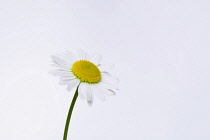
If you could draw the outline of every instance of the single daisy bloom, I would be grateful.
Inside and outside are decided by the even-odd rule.
[[[89,106],[93,105],[94,96],[98,97],[100,100],[104,101],[105,99],[105,95],[115,95],[115,90],[118,90],[117,86],[119,81],[118,79],[110,75],[108,71],[109,67],[101,64],[102,57],[99,55],[89,55],[85,52],[81,50],[76,53],[73,53],[68,51],[65,53],[59,56],[52,55],[51,57],[53,62],[52,66],[56,67],[57,68],[49,73],[53,74],[55,76],[59,76],[60,80],[59,84],[62,85],[67,85],[66,90],[70,91],[78,89],[78,94],[81,99],[86,99]]]

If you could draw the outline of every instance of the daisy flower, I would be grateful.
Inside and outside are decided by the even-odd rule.
[[[49,73],[53,74],[55,76],[59,76],[60,78],[60,82],[58,82],[62,85],[66,85],[67,90],[70,91],[75,90],[75,93],[70,106],[66,121],[66,123],[64,131],[63,140],[67,140],[68,130],[73,110],[76,100],[78,96],[79,95],[81,99],[86,99],[89,106],[93,105],[94,95],[103,101],[105,100],[105,95],[115,95],[115,91],[113,90],[117,90],[118,79],[112,76],[108,73],[108,67],[101,65],[102,56],[98,55],[94,55],[90,56],[86,53],[84,51],[80,50],[77,54],[75,54],[71,52],[67,52],[65,53],[61,56],[55,56],[53,55],[51,56],[53,64],[52,65],[57,68]]]
[[[105,95],[115,95],[115,90],[117,90],[118,79],[110,75],[108,72],[109,67],[101,64],[102,57],[99,55],[93,55],[91,56],[82,50],[79,50],[76,54],[68,51],[61,56],[56,56],[52,55],[51,57],[53,62],[52,66],[58,68],[50,72],[52,75],[61,77],[60,78],[60,80],[59,84],[62,85],[67,85],[66,89],[69,91],[76,90],[78,87],[78,93],[80,98],[82,99],[86,99],[89,106],[93,105],[94,96],[98,97],[100,100],[104,101],[105,99]]]

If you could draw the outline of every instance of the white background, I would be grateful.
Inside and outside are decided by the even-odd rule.
[[[66,91],[65,86],[58,85],[58,79],[47,73],[53,69],[50,65],[51,61],[49,56],[53,54],[60,54],[67,50],[72,51],[81,48],[90,53],[97,53],[103,55],[103,64],[115,64],[115,69],[111,72],[120,79],[119,89],[116,96],[108,97],[104,103],[96,99],[92,107],[88,107],[86,101],[78,99],[73,114],[69,131],[69,140],[164,140],[210,140],[210,134],[210,51],[210,0],[180,0],[173,1],[159,0],[36,0],[0,0],[0,117],[0,140],[62,140],[62,136],[67,113],[73,94]]]

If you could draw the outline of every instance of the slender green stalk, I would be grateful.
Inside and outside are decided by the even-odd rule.
[[[65,130],[64,131],[63,140],[67,140],[68,130],[70,122],[71,117],[75,103],[78,96],[78,86],[76,90],[76,91],[72,100],[69,110],[68,115],[66,121]]]

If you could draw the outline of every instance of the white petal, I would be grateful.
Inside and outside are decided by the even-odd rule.
[[[87,101],[89,106],[92,106],[93,103],[94,97],[92,93],[92,91],[90,85],[88,85],[87,88]]]
[[[90,89],[90,84],[84,83],[80,83],[78,90],[78,93],[81,99],[87,99],[87,102],[89,106],[92,106],[94,98],[92,92],[91,87]]]
[[[110,95],[115,95],[115,92],[114,91],[110,89],[106,89],[102,86],[98,86],[98,87],[103,94]]]
[[[109,91],[105,93],[108,95],[116,95],[116,94],[113,90],[109,89],[106,89]]]
[[[69,59],[70,60],[74,63],[74,62],[78,60],[78,59],[75,55],[75,54],[69,51],[66,51],[66,55]]]
[[[70,80],[67,86],[67,91],[70,91],[74,88],[79,85],[80,81],[77,79],[73,79],[75,80]]]
[[[101,101],[105,101],[105,95],[104,95],[102,90],[101,89],[98,84],[92,84],[91,87],[94,97],[95,96],[101,100]]]
[[[59,68],[61,70],[69,71],[69,67],[68,69],[55,63],[54,63],[50,65],[57,68]]]
[[[101,80],[105,83],[116,85],[119,83],[119,79],[116,78],[110,75],[110,74],[106,72],[102,72],[101,75],[102,73],[102,79]]]
[[[89,58],[88,54],[81,49],[77,50],[78,55],[80,60],[89,60]]]
[[[102,56],[100,55],[93,55],[90,60],[92,62],[96,65],[99,66],[99,65],[102,60]]]
[[[70,72],[65,71],[61,70],[53,70],[49,72],[51,74],[55,76],[71,76],[74,75]]]
[[[98,67],[101,72],[106,72],[114,68],[114,65],[106,65],[102,64],[104,65],[99,65]]]
[[[98,82],[98,84],[106,89],[117,90],[119,90],[116,84],[114,84],[106,83],[101,80],[99,84]]]
[[[87,88],[86,83],[80,83],[78,90],[78,93],[81,99],[85,99],[87,97],[86,92],[87,92]]]
[[[65,53],[58,55],[59,58],[65,62],[66,62],[66,63],[69,69],[69,67],[71,67],[74,62],[70,59],[66,53]]]
[[[60,80],[72,80],[76,78],[75,76],[62,76],[61,75]]]
[[[62,85],[66,85],[72,80],[63,80],[59,81],[59,84]]]
[[[61,67],[69,69],[67,68],[69,68],[67,62],[63,60],[56,56],[51,55],[51,57],[54,63],[61,66]]]

